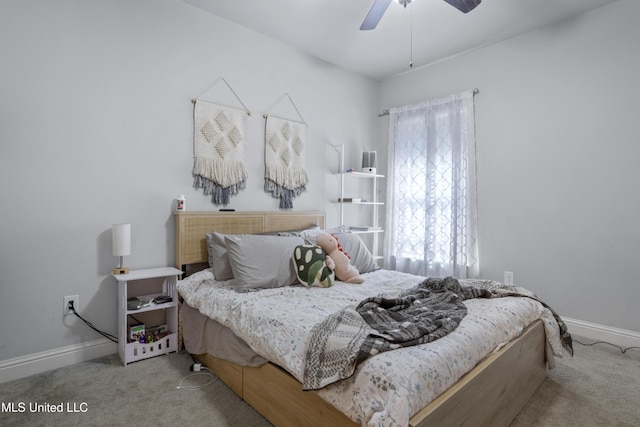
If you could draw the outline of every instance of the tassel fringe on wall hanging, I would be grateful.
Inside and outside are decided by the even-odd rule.
[[[304,121],[300,122],[273,117],[265,113],[265,191],[271,193],[273,197],[280,199],[279,209],[293,209],[293,199],[305,191],[308,177],[305,167],[305,150],[307,125]]]

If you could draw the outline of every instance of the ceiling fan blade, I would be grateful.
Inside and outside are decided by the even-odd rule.
[[[444,0],[448,3],[464,13],[467,13],[472,10],[481,3],[482,0]]]
[[[375,0],[375,1],[367,15],[364,20],[359,30],[370,30],[375,28],[384,14],[392,0]]]

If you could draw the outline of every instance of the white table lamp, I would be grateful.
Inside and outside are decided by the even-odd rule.
[[[117,268],[113,270],[113,274],[128,274],[130,269],[123,267],[123,257],[131,254],[131,224],[113,224],[112,229],[112,248],[113,256],[119,257],[119,264]]]

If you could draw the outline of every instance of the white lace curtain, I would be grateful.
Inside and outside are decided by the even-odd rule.
[[[385,267],[418,275],[433,277],[453,276],[459,278],[478,277],[476,188],[475,129],[473,92],[470,91],[415,105],[390,109],[389,151],[388,156],[388,180],[386,213]]]

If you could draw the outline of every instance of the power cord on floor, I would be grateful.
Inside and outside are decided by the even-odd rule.
[[[116,343],[118,342],[118,338],[115,336],[106,332],[104,332],[96,328],[92,323],[85,319],[75,310],[74,306],[73,301],[69,301],[69,305],[68,307],[72,312],[72,313],[80,319],[92,329],[108,339]]]
[[[618,348],[623,354],[632,349],[636,350],[640,350],[640,347],[633,346],[631,347],[622,347],[608,342],[602,341],[598,341],[591,343],[585,343],[575,339],[573,339],[573,341],[579,344],[586,346],[592,346],[598,344],[605,344]]]
[[[175,388],[189,391],[196,390],[200,390],[205,388],[209,386],[217,381],[217,377],[213,374],[211,370],[201,364],[196,362],[189,369],[194,372],[180,380],[179,385]],[[210,377],[208,382],[200,384],[188,385],[183,384],[188,380],[192,379],[197,376],[201,376],[203,375]]]

